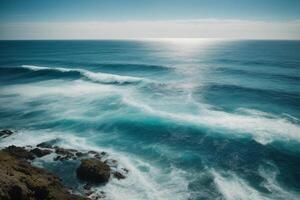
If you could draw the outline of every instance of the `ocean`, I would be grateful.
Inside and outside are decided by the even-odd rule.
[[[105,151],[130,171],[125,180],[112,180],[107,184],[98,188],[106,193],[107,199],[154,200],[189,200],[216,199],[239,200],[282,199],[287,200],[300,199],[300,41],[260,40],[175,39],[147,39],[143,40],[110,40],[0,41],[0,128],[16,130],[16,134],[0,140],[0,148],[13,144],[21,146],[37,144],[44,141],[54,140],[62,146],[79,149]],[[77,187],[81,184],[70,170],[74,165],[41,158],[35,161],[36,165],[48,168],[61,176],[65,184],[71,187]]]

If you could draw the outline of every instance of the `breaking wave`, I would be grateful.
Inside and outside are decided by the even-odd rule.
[[[56,67],[46,67],[27,65],[22,65],[22,67],[33,71],[39,71],[43,70],[50,71],[55,71],[65,73],[73,72],[78,73],[82,76],[94,82],[97,82],[107,84],[123,84],[138,83],[142,81],[144,79],[135,77],[128,76],[124,76],[113,74],[104,73],[98,72],[92,72],[88,70],[82,69],[75,69]]]

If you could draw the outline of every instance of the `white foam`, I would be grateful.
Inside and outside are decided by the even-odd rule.
[[[102,83],[116,83],[120,84],[129,83],[137,83],[142,81],[144,79],[135,77],[128,76],[124,76],[113,74],[97,72],[93,72],[83,69],[72,69],[68,68],[52,67],[46,67],[27,65],[22,65],[23,68],[29,69],[34,71],[47,70],[54,70],[62,72],[77,72],[81,74],[83,76],[92,81]]]
[[[215,171],[211,172],[214,177],[214,181],[218,189],[225,198],[227,200],[265,200],[270,199],[257,191],[251,187],[243,180],[233,174],[229,174],[225,176],[223,176]]]
[[[23,97],[34,97],[32,98],[43,96],[60,95],[65,96],[76,97],[80,97],[84,95],[91,94],[91,93],[100,95],[104,96],[109,94],[113,94],[118,91],[117,87],[114,87],[110,85],[101,85],[87,81],[79,80],[67,82],[63,81],[53,80],[55,81],[44,81],[36,83],[25,84],[19,85],[14,85],[6,86],[1,89],[2,94],[19,94]]]
[[[226,129],[234,131],[233,134],[239,133],[240,134],[252,135],[255,140],[263,144],[265,144],[274,140],[295,140],[300,142],[300,127],[296,124],[290,122],[287,119],[273,116],[271,119],[269,115],[266,116],[259,112],[259,114],[253,112],[246,115],[235,113],[229,113],[222,111],[211,110],[204,106],[201,107],[200,114],[196,115],[189,114],[183,113],[173,113],[160,110],[154,108],[144,103],[132,98],[126,95],[123,100],[126,104],[139,108],[145,112],[165,118],[170,118],[177,121],[191,123],[195,125],[205,126],[217,130],[222,129]]]
[[[268,167],[259,166],[259,173],[265,180],[261,185],[268,190],[271,194],[272,199],[283,199],[296,200],[300,199],[300,194],[299,192],[297,193],[293,191],[288,190],[288,188],[282,188],[276,179],[277,175],[280,173],[276,166],[271,163],[267,163],[268,165]]]
[[[117,158],[125,165],[130,172],[129,176],[124,180],[120,182],[114,179],[110,181],[107,185],[104,190],[107,194],[108,199],[118,200],[127,199],[137,200],[141,199],[154,200],[163,200],[168,199],[183,200],[188,199],[189,195],[188,190],[188,181],[184,177],[184,172],[182,172],[177,169],[173,169],[170,173],[166,173],[160,169],[159,169],[144,162],[142,160],[132,159],[132,155],[128,155]],[[139,169],[139,166],[146,166],[148,170],[144,172]]]
[[[210,172],[214,177],[214,181],[218,189],[223,196],[228,200],[266,200],[281,199],[298,200],[300,196],[299,192],[297,193],[293,191],[288,190],[288,188],[282,188],[278,182],[277,183],[276,177],[279,173],[275,165],[268,163],[268,167],[259,166],[259,175],[263,177],[265,180],[261,183],[261,187],[263,187],[269,191],[267,192],[260,192],[249,185],[246,181],[239,177],[235,174],[231,172],[226,172],[220,173],[215,170],[211,170]]]

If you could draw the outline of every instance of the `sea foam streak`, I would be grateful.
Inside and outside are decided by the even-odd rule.
[[[234,133],[246,133],[252,135],[255,140],[263,144],[271,142],[275,140],[294,140],[300,142],[300,137],[298,133],[300,132],[300,127],[296,124],[292,123],[285,119],[277,117],[278,118],[270,118],[263,116],[255,114],[243,115],[236,113],[229,113],[221,111],[212,110],[202,107],[202,115],[194,115],[182,113],[183,114],[174,113],[158,110],[142,102],[133,99],[127,96],[123,98],[124,103],[138,108],[145,112],[165,118],[169,118],[181,122],[185,122],[193,124],[203,126],[207,126],[216,129],[225,129],[237,131]]]
[[[214,177],[214,182],[216,183],[218,190],[222,193],[226,200],[235,200],[239,199],[244,200],[254,200],[252,199],[259,200],[266,200],[270,199],[262,195],[257,191],[251,187],[243,180],[239,178],[235,175],[234,174],[230,174],[225,177],[215,171],[211,171]]]
[[[276,179],[276,177],[279,173],[276,169],[268,170],[261,166],[260,165],[259,175],[264,178],[264,181],[259,185],[269,191],[267,192],[261,192],[255,189],[249,185],[249,183],[231,172],[221,173],[215,170],[211,170],[210,173],[214,176],[214,181],[219,191],[222,193],[226,200],[234,200],[238,199],[249,200],[255,199],[256,200],[263,200],[284,199],[295,200],[299,199],[298,194],[292,191],[287,191],[286,188],[282,188]],[[276,168],[275,165],[271,167]],[[270,162],[268,165],[272,165]]]
[[[22,65],[23,68],[29,69],[34,71],[47,70],[53,70],[63,72],[75,72],[79,73],[86,78],[92,81],[101,83],[112,84],[120,84],[137,83],[142,81],[144,79],[135,77],[128,76],[124,76],[112,74],[97,72],[92,72],[88,70],[82,69],[73,69],[57,67],[46,67],[27,65]]]

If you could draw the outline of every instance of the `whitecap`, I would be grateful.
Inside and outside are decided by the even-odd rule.
[[[142,78],[135,77],[129,76],[124,76],[113,74],[98,72],[92,72],[88,70],[82,69],[78,69],[74,68],[74,69],[69,68],[53,67],[46,67],[27,65],[22,65],[23,68],[29,69],[34,71],[47,70],[53,70],[63,72],[63,73],[68,72],[77,72],[79,73],[86,78],[92,81],[101,83],[112,84],[119,84],[136,83],[140,82],[144,79]]]

